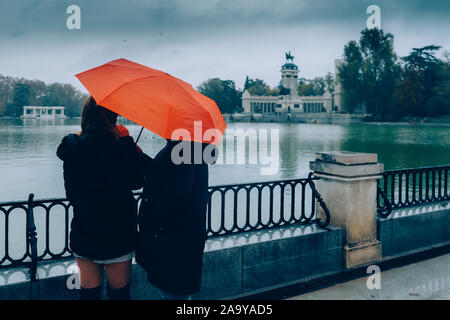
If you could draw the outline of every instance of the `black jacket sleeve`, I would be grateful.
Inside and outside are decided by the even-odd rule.
[[[135,144],[132,137],[128,136],[119,138],[119,144],[120,164],[122,167],[120,171],[122,180],[130,189],[138,189],[142,188],[144,182],[144,178],[152,159],[147,155],[140,151]]]

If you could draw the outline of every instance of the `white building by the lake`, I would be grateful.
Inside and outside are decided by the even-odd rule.
[[[23,113],[22,118],[41,119],[63,119],[67,118],[65,114],[64,115],[65,107],[61,106],[24,106],[23,109]]]
[[[338,112],[342,111],[341,102],[341,87],[338,81],[334,94],[334,108],[333,105],[333,98],[330,92],[326,91],[322,96],[299,96],[297,91],[298,87],[298,75],[299,71],[298,66],[293,63],[293,57],[289,54],[286,54],[286,63],[281,66],[281,83],[283,88],[278,96],[264,96],[252,95],[245,89],[242,98],[242,106],[245,113],[256,114],[271,114],[275,115],[297,113],[325,113]],[[337,59],[336,63],[340,62]]]

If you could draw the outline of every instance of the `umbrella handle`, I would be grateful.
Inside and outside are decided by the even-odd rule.
[[[139,134],[136,140],[135,144],[137,144],[137,141],[138,143],[140,136],[141,138],[142,132],[143,130],[144,132],[144,126],[143,128],[142,126],[141,131],[139,131]]]
[[[142,127],[137,138],[135,142],[136,145],[137,143],[138,142],[143,131],[144,127]]]

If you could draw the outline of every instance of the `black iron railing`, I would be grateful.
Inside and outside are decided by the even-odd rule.
[[[377,203],[378,213],[381,217],[385,217],[389,216],[393,209],[403,208],[440,201],[450,200],[450,188],[449,183],[450,166],[438,166],[436,167],[428,167],[385,171],[381,180],[378,181]]]
[[[209,188],[210,197],[207,213],[207,229],[209,237],[213,237],[298,223],[317,223],[319,227],[325,227],[329,224],[330,216],[329,210],[320,195],[315,188],[314,179],[311,172],[308,178],[241,184],[213,186]],[[73,214],[71,205],[67,199],[55,199],[35,200],[32,193],[27,201],[0,203],[0,226],[5,225],[0,230],[0,268],[24,265],[29,267],[31,280],[36,280],[36,262],[46,260],[53,260],[73,256],[69,244],[70,222]],[[321,206],[324,213],[323,221],[315,216],[316,201]],[[142,193],[135,193],[137,200],[141,201]],[[18,245],[22,241],[22,246]]]
[[[321,227],[326,227],[329,223],[330,216],[328,208],[315,187],[314,180],[319,179],[313,177],[311,172],[308,178],[244,184],[214,186],[210,188],[210,199],[207,217],[207,229],[210,236],[216,236],[286,225],[296,223],[316,223]],[[316,200],[325,212],[325,220],[321,221],[315,214]],[[219,216],[213,213],[220,212]]]

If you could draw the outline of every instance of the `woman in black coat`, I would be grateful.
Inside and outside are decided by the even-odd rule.
[[[209,197],[208,188],[208,166],[201,154],[199,163],[193,163],[195,150],[202,152],[205,146],[200,145],[198,150],[195,143],[175,141],[168,141],[167,145],[163,148],[153,160],[147,181],[144,185],[142,202],[139,211],[139,245],[136,257],[137,262],[147,271],[149,282],[161,290],[167,299],[190,299],[191,295],[200,290],[204,247],[207,236],[206,227],[206,210]],[[191,161],[179,164],[173,158],[181,155],[190,147],[192,157],[188,155]]]
[[[102,294],[103,265],[108,277],[108,292],[111,299],[128,299],[131,261],[136,246],[137,236],[137,203],[132,193],[133,189],[141,188],[143,183],[145,155],[139,150],[125,128],[116,126],[117,114],[98,105],[91,96],[84,106],[81,124],[81,134],[70,134],[63,139],[57,151],[58,157],[64,161],[64,178],[67,197],[73,207],[73,218],[71,223],[70,246],[77,259],[81,286],[80,299],[100,299]]]

